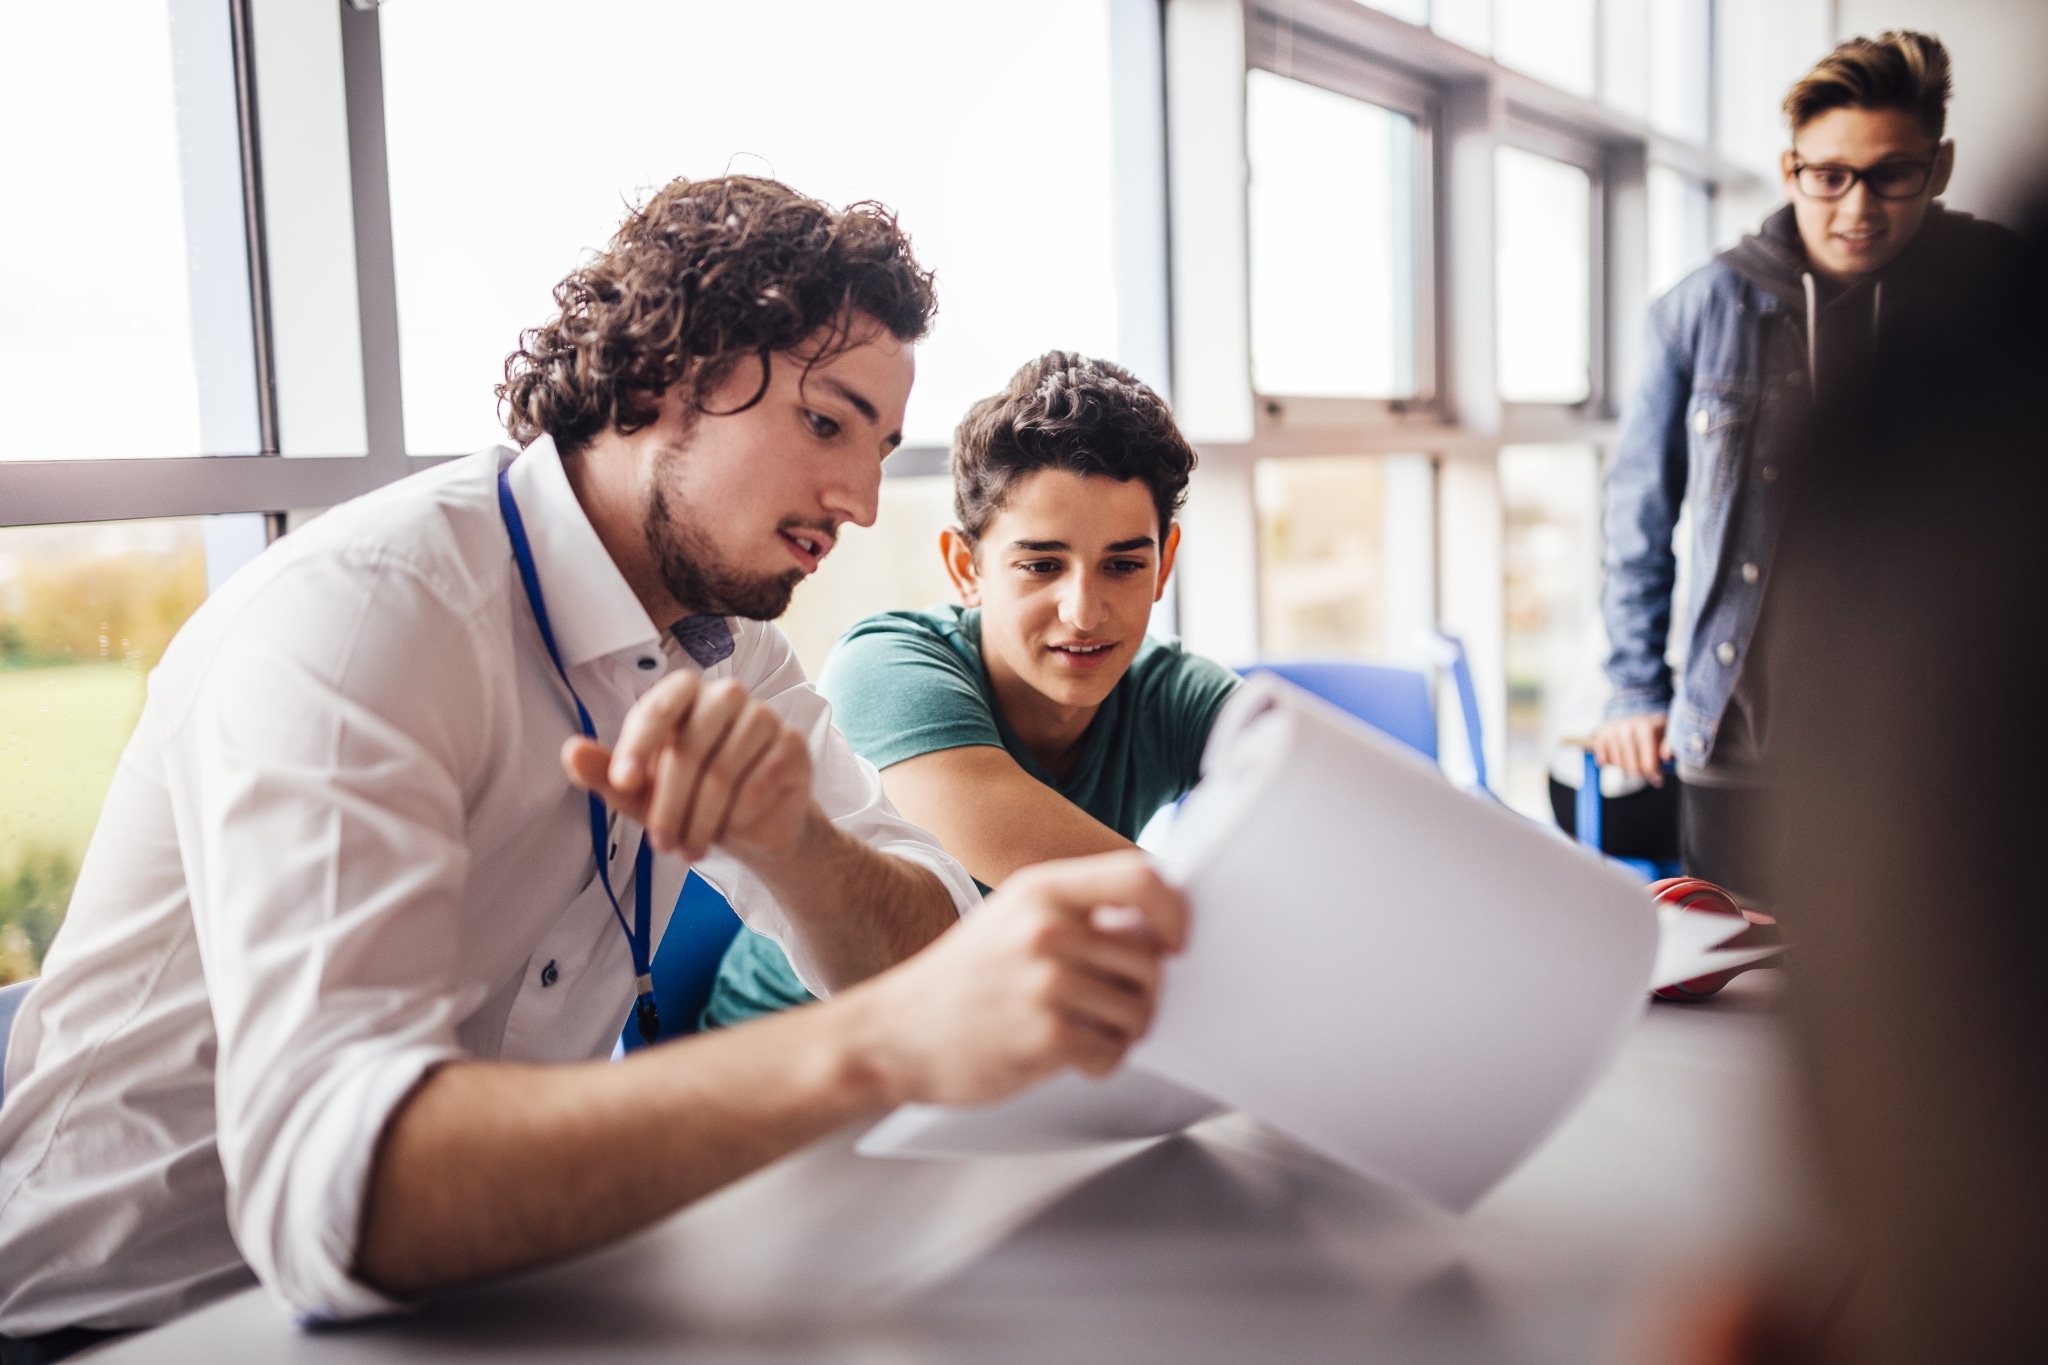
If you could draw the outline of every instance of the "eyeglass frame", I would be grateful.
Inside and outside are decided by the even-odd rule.
[[[1925,193],[1932,182],[1938,156],[1924,161],[1881,161],[1865,168],[1856,168],[1830,162],[1810,163],[1795,160],[1792,169],[1792,178],[1801,196],[1820,202],[1835,202],[1847,196],[1861,182],[1874,198],[1887,202],[1907,202]],[[1923,176],[1921,184],[1911,193],[1893,196],[1879,193],[1869,179],[1872,173],[1895,168],[1920,170]],[[1833,195],[1814,194],[1807,190],[1801,178],[1806,169],[1825,169],[1847,173],[1850,182],[1838,193]]]

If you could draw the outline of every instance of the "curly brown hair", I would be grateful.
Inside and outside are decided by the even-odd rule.
[[[957,427],[950,456],[956,516],[969,543],[977,542],[1019,478],[1045,468],[1144,482],[1152,494],[1162,538],[1183,503],[1197,456],[1180,432],[1164,399],[1130,372],[1110,362],[1064,351],[1050,351],[1020,367],[1002,392],[975,403]]]
[[[1794,134],[1815,118],[1836,108],[1897,109],[1915,114],[1933,139],[1939,142],[1945,130],[1946,107],[1951,93],[1951,67],[1948,52],[1938,38],[1912,30],[1882,32],[1876,39],[1857,37],[1840,44],[1792,87],[1782,105]]]
[[[769,179],[731,176],[695,181],[677,178],[630,212],[604,252],[555,286],[556,316],[523,333],[497,390],[508,432],[521,446],[547,432],[567,451],[576,450],[607,429],[630,433],[654,422],[661,394],[680,382],[694,410],[750,356],[761,362],[761,384],[738,412],[759,403],[768,385],[768,358],[826,329],[825,344],[807,359],[812,366],[855,344],[862,314],[906,342],[924,337],[936,308],[932,274],[919,265],[891,210],[867,201],[838,210]]]

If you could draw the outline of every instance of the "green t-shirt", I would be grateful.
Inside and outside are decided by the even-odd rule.
[[[979,609],[945,606],[919,611],[881,613],[859,622],[839,640],[817,684],[834,708],[834,720],[856,751],[880,769],[939,750],[976,745],[1002,747],[1030,774],[1121,835],[1134,839],[1157,810],[1183,796],[1198,780],[1201,755],[1217,713],[1240,680],[1224,667],[1182,650],[1178,643],[1148,638],[1083,735],[1077,759],[1065,779],[1056,779],[1040,765],[1000,714],[982,664]],[[704,1022],[722,1025],[810,1000],[774,941],[743,929],[725,958]]]

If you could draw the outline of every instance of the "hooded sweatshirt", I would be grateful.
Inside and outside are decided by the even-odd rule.
[[[1905,249],[1882,270],[1844,286],[1831,283],[1811,266],[1799,235],[1793,205],[1785,205],[1716,260],[1797,311],[1803,322],[1809,395],[1823,405],[1833,385],[1862,368],[1887,332],[1928,327],[2009,275],[2019,240],[2010,230],[1935,203]],[[1711,762],[1702,767],[1680,763],[1681,778],[1702,785],[1751,785],[1761,782],[1768,747],[1772,664],[1768,651],[1769,631],[1760,621],[1730,697]],[[1768,593],[1761,608],[1766,622],[1771,611]]]

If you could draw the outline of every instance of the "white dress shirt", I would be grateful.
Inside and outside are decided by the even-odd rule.
[[[547,437],[520,454],[501,447],[444,465],[337,508],[270,548],[201,606],[167,651],[107,796],[64,927],[14,1025],[0,1110],[0,1334],[158,1322],[257,1277],[290,1309],[309,1316],[359,1316],[395,1306],[350,1275],[373,1149],[389,1117],[431,1066],[459,1057],[554,1062],[606,1057],[635,997],[629,948],[594,871],[586,797],[566,780],[557,754],[577,722],[520,586],[495,494],[506,461],[563,661],[603,740],[615,740],[627,709],[667,672],[698,665],[650,620],[586,519]],[[963,910],[977,898],[971,878],[927,834],[892,811],[873,767],[851,751],[779,630],[739,620],[733,653],[706,676],[736,678],[810,738],[818,803],[849,834],[933,870]],[[821,986],[803,943],[764,886],[733,859],[715,854],[697,866],[750,926],[782,942],[808,985]],[[629,911],[638,826],[614,820],[610,877]],[[688,869],[677,855],[656,855],[651,886],[659,933]]]

